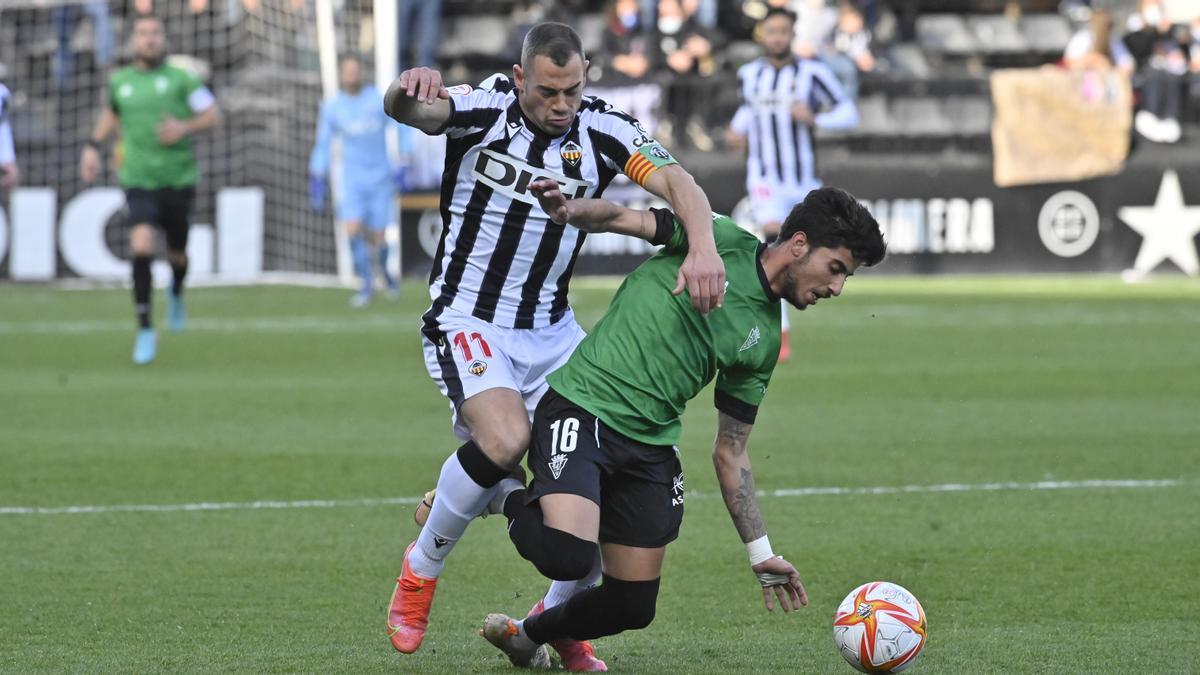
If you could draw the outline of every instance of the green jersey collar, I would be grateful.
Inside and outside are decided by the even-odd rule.
[[[780,302],[782,297],[775,294],[771,287],[762,264],[762,255],[767,247],[767,243],[761,243],[757,249],[755,259],[758,278],[765,294],[768,300],[772,302]]]

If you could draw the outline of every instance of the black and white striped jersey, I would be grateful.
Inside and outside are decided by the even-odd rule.
[[[766,183],[803,188],[802,193],[819,186],[816,152],[810,127],[793,119],[792,108],[795,103],[805,104],[814,114],[815,125],[823,129],[835,130],[852,128],[858,124],[858,112],[854,102],[845,92],[831,70],[819,60],[794,58],[777,69],[765,56],[741,66],[738,72],[741,103],[731,125],[734,131],[748,137],[747,185]]]
[[[440,197],[443,228],[430,279],[432,306],[428,317],[435,317],[448,307],[503,327],[534,328],[554,324],[568,314],[568,286],[585,234],[572,226],[556,225],[545,216],[528,186],[535,179],[548,176],[558,181],[567,198],[598,197],[620,172],[641,185],[655,169],[675,162],[671,155],[648,135],[635,119],[594,97],[585,96],[569,132],[552,139],[523,115],[511,79],[496,74],[475,90],[466,85],[450,88],[451,115],[440,131],[447,136],[447,150]]]

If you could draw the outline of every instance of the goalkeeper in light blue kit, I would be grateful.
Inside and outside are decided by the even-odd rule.
[[[346,54],[339,61],[339,94],[321,105],[316,141],[310,159],[310,205],[318,214],[324,211],[330,165],[330,146],[335,134],[341,137],[341,196],[336,206],[336,216],[349,237],[355,271],[362,280],[361,288],[351,299],[353,307],[363,307],[370,303],[373,293],[372,248],[391,295],[398,294],[397,282],[387,271],[388,247],[385,238],[385,230],[394,215],[395,180],[399,175],[388,158],[385,136],[387,126],[394,123],[384,113],[381,94],[373,85],[363,85],[361,60],[355,56]]]

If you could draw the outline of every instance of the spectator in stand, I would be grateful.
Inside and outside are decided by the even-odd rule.
[[[1141,90],[1140,109],[1135,116],[1134,125],[1139,134],[1151,141],[1162,143],[1175,143],[1181,138],[1180,114],[1185,75],[1188,70],[1188,62],[1182,46],[1174,37],[1171,21],[1166,8],[1159,0],[1142,0],[1136,13],[1129,15],[1124,43],[1137,63],[1137,69],[1133,83]]]
[[[642,21],[638,0],[611,0],[606,12],[607,24],[602,44],[603,57],[607,60],[608,68],[605,77],[615,74],[619,77],[638,80],[646,76],[651,68],[651,38]]]
[[[708,29],[716,29],[718,24],[719,0],[698,0],[696,4],[695,17],[699,24]],[[658,14],[658,0],[640,0],[639,4],[641,9],[641,19],[644,24],[653,24]]]
[[[866,25],[863,13],[853,1],[843,0],[839,3],[838,22],[821,48],[821,58],[834,72],[851,99],[858,99],[859,72],[872,72],[877,65],[871,50],[872,34]]]
[[[397,3],[398,41],[397,73],[412,67],[435,66],[437,45],[441,32],[441,0],[401,0]],[[406,61],[409,50],[415,45],[414,62],[410,63]]]
[[[56,27],[58,44],[52,64],[52,75],[56,84],[60,86],[66,83],[74,75],[76,55],[71,46],[74,30],[81,13],[86,13],[92,24],[92,44],[94,64],[97,69],[104,69],[113,63],[116,53],[115,41],[108,4],[103,0],[88,0],[77,4],[65,4],[52,10],[52,20]]]
[[[1189,62],[1191,99],[1194,101],[1200,100],[1200,14],[1191,23],[1189,40],[1190,44],[1189,50],[1190,56]]]
[[[667,117],[659,125],[657,135],[664,144],[672,143],[677,130],[682,128],[696,149],[707,152],[714,148],[714,143],[707,130],[716,66],[714,55],[719,35],[702,27],[694,18],[699,0],[659,0],[657,21],[654,34],[657,56],[666,67],[661,69],[666,76]]]
[[[1099,9],[1093,11],[1088,25],[1074,34],[1064,50],[1063,63],[1069,69],[1100,71],[1105,72],[1113,70],[1128,76],[1133,74],[1135,67],[1135,61],[1122,40],[1112,32],[1112,16],[1108,10]]]

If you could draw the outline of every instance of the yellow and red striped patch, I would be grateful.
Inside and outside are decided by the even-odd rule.
[[[649,176],[657,167],[648,159],[639,152],[631,155],[624,168],[624,172],[628,177],[639,185],[644,186],[646,180]]]

